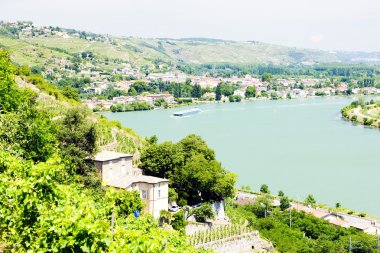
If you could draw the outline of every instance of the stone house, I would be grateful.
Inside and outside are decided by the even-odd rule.
[[[141,169],[134,167],[132,161],[133,157],[132,155],[109,151],[103,151],[98,153],[93,160],[104,185],[127,190],[136,190],[140,192],[140,196],[146,204],[144,211],[148,212],[154,216],[154,218],[158,218],[161,210],[168,210],[168,180],[161,178],[143,175]]]

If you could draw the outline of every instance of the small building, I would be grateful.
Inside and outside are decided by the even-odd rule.
[[[241,96],[239,97],[245,98],[245,91],[239,89],[234,91],[234,95]]]
[[[104,151],[97,154],[93,160],[98,171],[102,179],[103,184],[121,189],[130,190],[136,190],[140,192],[140,196],[146,204],[145,211],[151,214],[156,218],[158,218],[161,210],[168,210],[168,180],[161,178],[143,175],[141,169],[134,167],[132,161],[133,157],[132,155],[109,151]]]

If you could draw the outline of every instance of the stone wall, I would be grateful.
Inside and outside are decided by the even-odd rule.
[[[188,224],[187,223],[186,230],[186,235],[191,235],[197,232],[201,231],[212,230],[213,228],[213,226],[211,222],[207,223],[200,223],[192,222]]]
[[[265,240],[260,238],[257,230],[252,232],[227,238],[210,242],[204,244],[200,244],[196,245],[196,248],[211,249],[218,253],[232,253],[230,252],[238,253],[267,252],[273,252],[274,250],[273,245],[269,242]]]

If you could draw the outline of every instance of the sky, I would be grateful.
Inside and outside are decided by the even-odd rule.
[[[37,25],[58,26],[106,34],[140,37],[157,38],[177,38],[200,37],[242,41],[253,40],[301,48],[309,48],[327,50],[354,51],[380,51],[380,0],[230,0],[92,0],[0,0],[0,20],[7,21],[27,20],[32,21]]]

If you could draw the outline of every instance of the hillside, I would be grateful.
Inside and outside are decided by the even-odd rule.
[[[199,38],[178,39],[162,38],[151,39],[143,38],[121,37],[106,35],[102,35],[55,27],[37,27],[29,22],[20,22],[16,23],[0,23],[0,44],[12,52],[12,60],[19,64],[27,64],[31,66],[44,66],[48,68],[63,68],[69,72],[76,69],[77,57],[88,60],[87,65],[102,72],[125,68],[130,69],[137,68],[141,70],[160,71],[170,70],[178,65],[195,64],[224,64],[239,65],[256,64],[291,65],[306,66],[321,63],[360,63],[375,64],[380,62],[380,53],[346,52],[330,52],[318,50],[301,49],[253,41],[242,42]]]
[[[96,115],[63,94],[54,86],[41,78],[37,85],[29,82],[29,77],[36,79],[25,67],[14,66],[10,61],[8,53],[4,50],[0,50],[0,213],[0,252],[198,252],[187,244],[183,235],[178,232],[160,229],[152,217],[143,213],[138,220],[132,215],[133,211],[142,209],[144,205],[137,191],[118,191],[111,188],[102,188],[94,166],[89,160],[103,145],[115,142],[114,148],[133,153],[139,149],[143,140],[131,131]],[[110,220],[118,220],[114,226]]]

